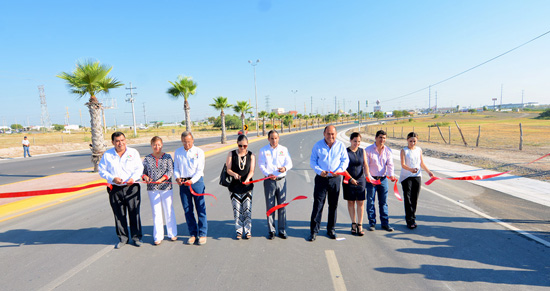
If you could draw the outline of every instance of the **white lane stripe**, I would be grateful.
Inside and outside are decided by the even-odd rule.
[[[311,181],[307,170],[304,170],[304,174],[306,181],[308,184],[312,182]]]
[[[210,179],[210,183],[214,183],[218,181],[219,178],[217,177],[215,178],[211,180]]]
[[[470,207],[449,198],[443,195],[432,190],[428,189],[424,187],[423,190],[427,191],[451,202],[478,215],[494,222],[506,228],[535,241],[547,247],[550,247],[550,242],[546,241],[525,231],[519,229],[507,223],[501,221],[488,215]]]
[[[98,252],[87,259],[56,279],[40,289],[41,290],[52,290],[56,288],[87,267],[96,261],[109,252],[114,249],[113,244],[105,247]]]
[[[333,284],[334,290],[339,291],[343,291],[347,290],[345,284],[342,274],[340,270],[339,265],[337,259],[333,250],[325,250],[325,254],[327,259],[327,261],[331,275],[332,280]]]

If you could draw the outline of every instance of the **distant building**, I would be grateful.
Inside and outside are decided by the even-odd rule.
[[[492,110],[505,109],[515,109],[520,108],[518,109],[526,108],[530,108],[539,107],[539,103],[537,102],[527,102],[525,103],[513,103],[498,105],[486,105],[486,107]]]
[[[285,111],[284,108],[274,108],[276,109],[272,109],[272,113],[273,112],[277,114],[280,115],[284,114]]]

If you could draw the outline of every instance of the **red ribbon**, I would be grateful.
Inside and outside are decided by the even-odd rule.
[[[447,179],[448,180],[483,180],[499,176],[505,174],[512,172],[510,171],[505,171],[507,172],[496,173],[498,174],[482,175],[477,175],[458,177],[449,177],[443,178],[434,176],[426,182],[424,183],[427,185],[431,185],[434,181],[439,180]]]
[[[73,187],[62,188],[42,190],[28,191],[16,192],[0,193],[0,198],[12,198],[19,197],[38,196],[43,195],[58,194],[69,193],[92,188],[103,186],[112,187],[110,183],[102,182],[100,183],[96,183],[83,186]]]
[[[399,192],[398,186],[397,184],[398,180],[396,179],[395,178],[394,185],[394,194],[399,201],[402,201],[402,198]]]
[[[529,164],[531,164],[548,156],[550,156],[550,153],[547,154],[539,158],[528,163]]]
[[[259,179],[255,180],[254,180],[247,182],[242,182],[242,184],[246,185],[258,182],[265,180],[270,179],[270,177],[266,177],[264,178]]]
[[[266,212],[266,216],[270,216],[273,212],[281,208],[285,207],[291,202],[295,200],[307,199],[307,196],[298,196],[296,197],[290,201],[286,203],[280,204],[273,207]]]
[[[217,197],[216,196],[212,194],[206,193],[199,194],[197,193],[193,190],[191,185],[189,185],[189,188],[192,195],[197,196],[211,196],[215,199],[217,200]]]

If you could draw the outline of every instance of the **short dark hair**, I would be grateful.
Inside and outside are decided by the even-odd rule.
[[[357,137],[362,138],[360,133],[358,132],[353,132],[350,136],[350,141]]]
[[[376,136],[375,136],[376,138],[381,135],[386,135],[387,137],[387,133],[383,130],[380,130],[376,132]]]
[[[186,138],[184,137],[191,136],[194,140],[194,137],[190,131],[184,131],[183,133],[182,131],[181,138]]]
[[[276,130],[272,129],[274,130],[270,130],[268,133],[268,138],[272,137],[271,136],[271,134],[276,133],[278,136],[279,134]]]
[[[418,134],[415,132],[411,132],[407,135],[407,139],[408,139],[412,137],[418,138]]]
[[[125,134],[123,132],[117,131],[115,132],[111,135],[112,142],[113,140],[114,142],[115,138],[116,138],[120,136],[124,136],[125,138]]]
[[[151,142],[151,144],[155,143],[155,142],[160,140],[162,144],[163,142],[162,138],[158,136],[154,136],[151,140],[150,144]]]
[[[237,139],[237,143],[242,141],[245,140],[248,142],[248,137],[247,139],[246,135],[239,135]]]

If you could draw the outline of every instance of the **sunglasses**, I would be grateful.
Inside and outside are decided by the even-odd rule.
[[[249,146],[247,145],[238,145],[239,148],[246,148]]]

